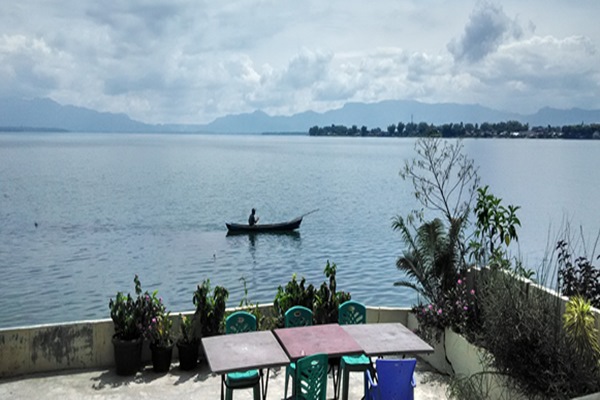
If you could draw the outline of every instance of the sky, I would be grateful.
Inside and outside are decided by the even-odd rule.
[[[271,115],[289,115],[310,110],[321,112],[337,108],[348,102],[374,102],[397,99],[436,103],[478,104],[504,111],[532,114],[542,107],[600,109],[600,0],[514,0],[492,1],[470,0],[236,0],[218,1],[188,0],[119,0],[106,2],[87,0],[22,0],[1,2],[0,11],[0,97],[49,98],[61,104],[84,107],[106,112],[124,113],[136,120],[148,123],[206,124],[221,116],[261,110]]]

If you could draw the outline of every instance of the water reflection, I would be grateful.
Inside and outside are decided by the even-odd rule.
[[[279,232],[259,232],[261,233],[253,232],[228,232],[225,237],[234,237],[247,236],[249,241],[250,247],[253,248],[255,247],[258,239],[264,242],[280,242],[289,240],[293,242],[301,242],[301,237],[300,232],[296,231],[283,231]]]

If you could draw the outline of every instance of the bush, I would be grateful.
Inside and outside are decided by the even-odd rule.
[[[456,333],[465,334],[468,338],[475,329],[474,325],[477,323],[477,313],[476,292],[474,288],[467,284],[467,278],[459,276],[453,288],[443,293],[437,302],[426,304],[421,304],[414,306],[412,310],[419,323],[417,333],[427,341],[439,340],[441,335],[445,328],[452,328]]]
[[[313,322],[316,324],[332,323],[337,322],[338,314],[338,307],[344,302],[351,299],[350,293],[337,291],[337,286],[336,277],[337,267],[335,263],[330,263],[328,259],[324,272],[329,281],[322,283],[318,290],[310,283],[307,287],[305,277],[298,281],[295,273],[285,287],[279,286],[278,291],[273,303],[276,322],[276,326],[283,327],[285,320],[285,312],[290,308],[294,306],[299,305],[309,308],[313,311]]]
[[[194,318],[195,327],[194,332],[194,338],[213,336],[223,332],[224,328],[224,318],[226,306],[226,302],[230,293],[223,287],[219,286],[215,286],[214,290],[211,289],[210,280],[206,279],[201,285],[198,285],[193,297],[193,302],[196,307]]]
[[[285,323],[285,312],[292,307],[298,305],[306,307],[312,310],[314,301],[315,289],[312,284],[306,285],[306,280],[303,276],[299,282],[295,274],[294,273],[291,280],[287,283],[285,287],[279,286],[273,303],[276,322],[276,326],[283,327]]]
[[[324,272],[329,281],[329,286],[326,281],[322,283],[319,289],[315,294],[314,306],[313,310],[315,323],[319,324],[336,323],[338,322],[338,309],[341,304],[351,299],[350,293],[346,292],[338,292],[337,290],[336,273],[337,267],[335,263],[330,263],[328,259],[325,267]]]
[[[495,270],[483,270],[477,283],[481,329],[478,335],[479,343],[492,354],[491,364],[498,373],[510,377],[515,389],[530,398],[541,398],[566,399],[595,392],[600,390],[600,374],[597,357],[590,353],[586,355],[579,354],[566,333],[562,323],[560,299],[530,288],[529,284],[501,271]]]
[[[566,241],[562,240],[557,243],[556,249],[558,253],[557,259],[559,270],[558,269],[559,289],[562,294],[569,297],[578,295],[588,300],[595,308],[600,308],[600,269],[594,267],[588,259],[584,256],[577,257],[574,261]]]

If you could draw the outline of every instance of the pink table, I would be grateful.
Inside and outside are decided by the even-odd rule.
[[[353,354],[358,354],[363,353],[363,349],[352,336],[345,331],[339,324],[326,324],[300,327],[275,329],[273,332],[290,359],[295,361],[302,357],[319,353],[324,353],[331,357]]]

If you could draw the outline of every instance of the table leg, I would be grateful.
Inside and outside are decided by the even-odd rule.
[[[225,374],[222,374],[221,377],[221,400],[224,400],[224,394],[225,378]]]
[[[267,398],[268,382],[269,380],[270,368],[267,368],[266,379],[263,379],[263,371],[262,369],[260,370],[261,384],[263,391],[263,400],[266,400]]]
[[[340,375],[340,372],[339,363],[337,366],[337,373],[336,370],[336,366],[331,364],[332,380],[333,382],[334,400],[338,400],[339,398]]]

